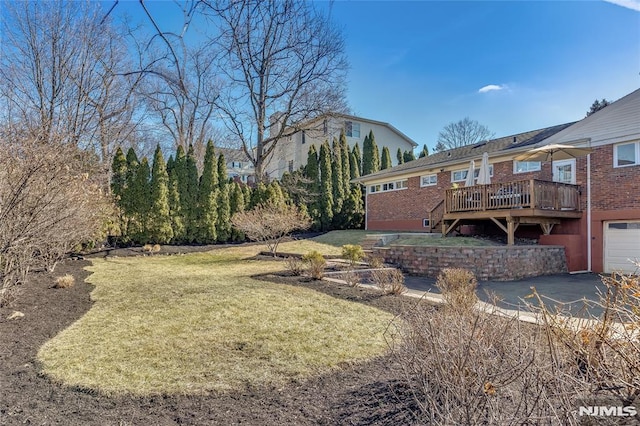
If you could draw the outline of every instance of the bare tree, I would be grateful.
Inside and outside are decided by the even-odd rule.
[[[4,28],[0,59],[0,86],[4,124],[17,123],[28,126],[41,134],[54,136],[65,135],[69,142],[82,147],[95,149],[103,160],[108,160],[115,147],[128,138],[135,129],[133,89],[140,80],[135,76],[126,76],[121,72],[128,67],[127,51],[122,32],[114,27],[109,20],[103,20],[103,12],[98,4],[86,1],[70,2],[60,0],[48,2],[22,2],[6,3],[3,7],[2,19]]]
[[[168,31],[159,27],[154,17],[143,1],[139,1],[155,32],[148,42],[138,46],[142,58],[140,70],[132,72],[146,76],[143,92],[149,109],[173,140],[175,146],[182,145],[185,149],[191,144],[203,154],[206,141],[218,133],[213,124],[215,108],[214,102],[218,94],[215,65],[212,45],[189,46],[184,40],[193,17],[197,15],[199,2],[192,0],[174,4],[179,7],[183,16],[183,23],[179,32]]]
[[[453,122],[444,127],[439,134],[437,143],[434,150],[437,152],[469,145],[492,138],[494,135],[488,128],[475,120],[472,120],[468,117],[457,122]]]
[[[264,167],[279,140],[297,132],[299,124],[324,113],[344,110],[344,81],[347,65],[345,57],[343,36],[327,15],[314,8],[313,3],[296,0],[228,0],[218,2],[206,1],[206,11],[214,24],[219,26],[220,32],[211,40],[219,49],[218,70],[225,85],[216,101],[226,126],[240,141],[246,154],[254,164],[257,180],[263,179]]]

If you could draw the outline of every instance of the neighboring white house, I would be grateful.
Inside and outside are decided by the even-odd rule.
[[[226,163],[227,173],[228,177],[233,178],[245,184],[250,184],[254,182],[254,176],[255,172],[253,164],[248,158],[242,149],[221,148],[217,147],[215,149],[216,154],[223,154]]]
[[[401,151],[412,151],[418,145],[414,141],[389,123],[343,114],[329,114],[312,120],[300,127],[305,129],[295,133],[278,141],[276,147],[266,162],[265,172],[270,179],[279,179],[286,172],[291,172],[298,169],[306,164],[309,148],[313,143],[318,151],[322,143],[327,139],[331,145],[333,138],[338,139],[342,130],[344,130],[350,149],[357,143],[362,151],[364,139],[372,130],[380,153],[385,145],[389,149],[393,165],[397,164],[396,154],[399,147]]]

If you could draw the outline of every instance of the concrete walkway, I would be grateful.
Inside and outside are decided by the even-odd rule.
[[[585,308],[588,308],[590,314],[599,315],[603,310],[589,302],[599,300],[598,291],[604,292],[606,288],[602,283],[599,274],[583,273],[585,274],[564,274],[543,276],[507,282],[491,281],[482,281],[478,283],[478,297],[485,302],[492,301],[491,293],[499,298],[498,307],[513,310],[527,310],[523,299],[532,292],[531,287],[535,287],[537,291],[543,298],[543,302],[550,308],[560,304],[563,310],[569,310],[573,315],[586,316]],[[433,278],[413,276],[405,276],[405,284],[409,290],[418,294],[422,292],[439,293]],[[526,300],[533,304],[537,304],[534,298]]]

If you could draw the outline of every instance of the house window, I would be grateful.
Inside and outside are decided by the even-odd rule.
[[[369,193],[383,192],[399,190],[408,188],[408,180],[399,180],[401,181],[388,182],[380,184],[372,185],[369,188]]]
[[[640,142],[635,142],[633,143],[628,143],[616,145],[614,147],[614,167],[623,167],[636,165],[640,164]]]
[[[292,160],[291,159],[288,163],[288,169],[290,173],[292,173],[294,169],[294,161]]]
[[[427,218],[423,219],[423,227],[427,228],[430,227],[430,223],[429,219],[425,219]]]
[[[325,137],[328,133],[328,121],[329,120],[325,119],[323,121],[323,135],[325,135]]]
[[[552,167],[553,173],[553,181],[562,183],[571,184],[576,184],[576,177],[575,173],[576,163],[575,159],[565,160],[553,161]]]
[[[468,169],[459,169],[461,170],[456,170],[451,172],[451,182],[463,182],[467,179]],[[489,165],[489,173],[490,177],[493,177],[493,165]],[[476,180],[479,174],[479,168],[476,168],[474,173],[474,177]]]
[[[306,142],[306,132],[304,131],[302,131],[301,138],[301,139],[302,142],[300,143],[305,144]]]
[[[360,123],[358,123],[350,121],[345,121],[345,132],[346,136],[351,137],[359,138],[360,136]]]
[[[533,172],[541,170],[541,162],[537,161],[514,161],[514,174],[521,173]]]
[[[430,174],[432,175],[421,176],[421,187],[438,185],[437,184],[437,175],[435,174]]]

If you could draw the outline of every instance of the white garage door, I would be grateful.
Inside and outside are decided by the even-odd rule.
[[[617,272],[638,273],[637,267],[630,260],[640,261],[640,221],[621,221],[619,222],[609,222],[605,223],[604,269],[606,273]]]

